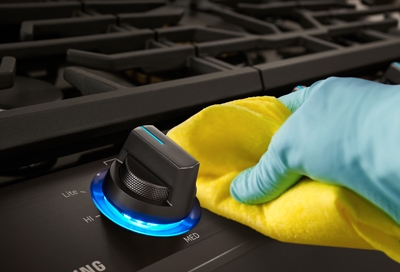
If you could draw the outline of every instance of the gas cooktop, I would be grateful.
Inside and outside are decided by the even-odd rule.
[[[104,216],[96,207],[90,195],[90,184],[94,177],[112,165],[132,129],[148,124],[154,125],[164,132],[209,105],[251,96],[266,95],[279,96],[329,76],[354,76],[389,84],[400,84],[400,2],[389,0],[342,1],[338,0],[295,1],[231,0],[197,1],[114,1],[9,1],[0,3],[0,59],[0,208],[1,221],[0,266],[2,271],[263,271],[311,271],[398,270],[400,266],[379,252],[349,249],[284,244],[268,238],[246,227],[203,210],[199,223],[189,232],[173,237],[153,237],[135,233],[120,227]]]

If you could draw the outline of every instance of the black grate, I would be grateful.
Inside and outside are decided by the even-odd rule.
[[[396,15],[400,9],[399,4],[360,7],[341,1],[248,1],[231,0],[209,1],[83,1],[0,4],[0,31],[5,34],[0,37],[0,57],[4,59],[0,69],[1,88],[8,88],[16,75],[45,81],[62,91],[64,100],[17,108],[0,112],[0,127],[8,127],[0,133],[0,163],[5,166],[9,164],[24,164],[66,154],[98,144],[111,143],[114,138],[143,123],[160,124],[188,116],[208,105],[255,95],[280,95],[288,93],[297,85],[307,85],[316,80],[334,75],[358,76],[392,84],[398,83],[397,65],[389,65],[400,60],[400,34]],[[8,56],[16,58],[16,64],[8,62]]]

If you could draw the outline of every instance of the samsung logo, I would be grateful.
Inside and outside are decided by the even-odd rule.
[[[91,263],[93,264],[89,264],[74,270],[72,271],[75,272],[92,272],[105,271],[106,269],[106,267],[99,261],[95,261]]]

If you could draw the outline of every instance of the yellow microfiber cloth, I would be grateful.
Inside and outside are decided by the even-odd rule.
[[[322,183],[305,177],[288,191],[273,201],[258,205],[248,205],[242,204],[233,199],[230,194],[230,183],[242,171],[256,164],[268,147],[272,136],[290,115],[290,111],[275,98],[266,96],[245,99],[208,107],[168,132],[168,136],[195,157],[200,163],[200,169],[197,181],[197,195],[202,207],[212,212],[246,225],[268,236],[281,241],[294,243],[380,250],[396,261],[400,263],[400,226],[383,212],[368,201],[346,188]]]

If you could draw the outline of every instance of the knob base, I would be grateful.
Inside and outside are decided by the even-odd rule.
[[[96,206],[101,212],[104,215],[109,219],[120,226],[131,231],[142,234],[152,236],[163,237],[176,236],[187,232],[193,228],[199,221],[201,216],[201,208],[196,197],[192,209],[187,217],[182,220],[165,224],[161,224],[143,221],[143,219],[139,220],[122,213],[110,203],[104,195],[103,190],[103,185],[104,179],[107,173],[107,168],[96,175],[92,181],[90,189],[92,198]]]

